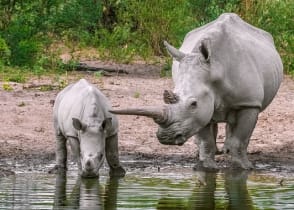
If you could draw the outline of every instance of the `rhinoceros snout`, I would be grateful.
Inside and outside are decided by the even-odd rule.
[[[181,134],[176,134],[170,137],[168,136],[164,136],[160,134],[162,133],[158,132],[157,133],[157,137],[160,143],[166,145],[176,145],[181,146],[186,142],[186,138]]]
[[[96,169],[92,160],[87,160],[83,168],[82,172],[81,176],[82,174],[82,177],[86,178],[97,177],[99,176],[99,169]]]
[[[93,166],[93,161],[89,160],[88,159],[85,165],[85,170],[88,171],[92,171],[94,167]]]
[[[99,176],[99,170],[104,161],[104,155],[101,153],[96,154],[95,156],[91,154],[86,157],[88,158],[84,158],[81,160],[82,164],[82,169],[81,176],[86,178],[97,177]]]

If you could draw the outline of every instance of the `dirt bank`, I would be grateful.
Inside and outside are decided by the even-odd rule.
[[[45,163],[54,159],[55,142],[52,121],[52,105],[49,100],[53,100],[58,92],[57,86],[63,85],[65,81],[71,83],[83,77],[89,80],[102,90],[105,95],[111,100],[113,107],[124,107],[163,104],[162,95],[164,89],[172,89],[173,85],[171,78],[160,78],[160,68],[156,66],[132,65],[129,69],[129,74],[114,74],[109,77],[98,77],[90,73],[72,73],[61,78],[53,77],[32,78],[26,84],[8,83],[14,89],[10,92],[3,89],[3,81],[0,85],[0,111],[1,115],[0,126],[0,168],[13,170],[13,166],[6,163],[7,159],[22,160],[28,164],[37,163]],[[257,126],[251,139],[248,150],[250,160],[260,169],[264,166],[269,168],[274,167],[280,170],[294,171],[294,145],[293,138],[294,134],[293,127],[294,114],[293,110],[294,104],[294,82],[286,75],[278,94],[270,106],[260,115]],[[120,123],[119,146],[121,155],[127,158],[131,157],[136,160],[149,159],[160,165],[166,163],[186,165],[195,162],[198,150],[192,138],[182,146],[169,146],[161,145],[156,138],[155,134],[157,127],[153,121],[144,117],[128,116],[119,116]],[[217,142],[220,149],[224,140],[224,130],[222,124]],[[220,165],[228,164],[227,158],[222,155],[216,158]]]

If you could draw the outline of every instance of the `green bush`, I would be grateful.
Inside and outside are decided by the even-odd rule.
[[[11,55],[11,52],[8,46],[7,45],[5,40],[0,37],[0,63],[7,64],[9,64],[9,59]]]
[[[214,20],[220,15],[223,13],[233,12],[237,14],[240,9],[241,5],[240,0],[190,0],[190,3],[193,13],[198,21],[197,27],[198,27]]]
[[[18,42],[16,46],[15,45],[12,51],[11,62],[13,65],[22,66],[33,67],[37,60],[38,55],[39,51],[39,47],[38,43],[34,40],[23,40],[19,42]]]
[[[278,50],[281,54],[286,72],[294,74],[293,53],[294,49],[294,12],[294,0],[288,0],[157,0],[105,0],[101,1],[85,0],[68,0],[33,1],[28,1],[4,1],[0,2],[0,50],[1,62],[6,65],[30,67],[33,72],[40,74],[50,68],[65,70],[65,68],[58,58],[57,52],[53,53],[48,50],[52,41],[62,42],[69,46],[73,52],[79,47],[91,46],[97,48],[102,59],[113,59],[124,62],[129,62],[134,59],[143,58],[147,60],[153,56],[159,56],[169,59],[163,45],[163,39],[178,47],[188,31],[205,24],[215,19],[224,12],[233,12],[237,13],[248,22],[271,33],[273,36]]]
[[[17,16],[7,27],[3,36],[5,38],[8,45],[11,51],[10,61],[11,65],[31,67],[34,65],[35,61],[40,49],[40,44],[39,39],[37,36],[37,29],[34,25],[34,20],[30,13],[29,14]]]
[[[113,5],[107,5],[111,8],[116,8],[115,15],[114,14],[115,20],[112,27],[96,30],[95,43],[108,56],[116,58],[119,60],[130,60],[134,57],[140,56],[144,58],[147,58],[154,55],[157,56],[162,56],[167,54],[163,46],[163,40],[167,40],[178,46],[180,43],[184,35],[190,30],[195,27],[195,19],[191,14],[190,2],[185,0],[144,0],[140,1],[128,0],[123,1],[111,1]]]
[[[263,0],[261,1],[253,1],[252,6],[244,15],[246,20],[252,24],[267,31],[272,34],[277,48],[282,58],[285,72],[293,74],[294,72],[294,12],[294,0],[285,0],[281,1],[271,0]]]
[[[59,8],[54,16],[53,15],[49,17],[49,23],[51,24],[51,28],[54,33],[57,33],[62,35],[66,35],[68,39],[75,41],[83,41],[83,38],[87,37],[88,39],[87,33],[94,34],[100,23],[102,15],[102,8],[101,1],[85,0],[82,1],[78,0],[71,1],[64,1],[64,3],[60,3]]]

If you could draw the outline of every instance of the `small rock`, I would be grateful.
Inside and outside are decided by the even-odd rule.
[[[39,132],[44,132],[44,128],[40,127],[42,128],[35,127],[34,130],[34,131]]]

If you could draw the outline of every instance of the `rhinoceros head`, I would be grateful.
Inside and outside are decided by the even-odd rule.
[[[175,84],[174,92],[165,90],[163,95],[164,101],[166,104],[162,106],[138,108],[133,109],[115,110],[109,111],[115,114],[140,115],[153,118],[154,120],[159,126],[157,133],[157,137],[161,144],[176,145],[182,145],[192,136],[196,134],[199,130],[207,125],[210,121],[212,117],[214,109],[214,97],[211,90],[209,79],[210,76],[209,71],[210,53],[207,44],[205,41],[192,53],[186,54],[178,50],[166,42],[164,43],[168,51],[174,58],[179,63],[176,78],[174,78]]]
[[[88,122],[84,122],[77,118],[73,118],[73,127],[78,131],[79,147],[80,151],[80,155],[81,171],[80,172],[82,177],[95,177],[99,176],[99,170],[103,163],[105,158],[105,143],[106,133],[107,129],[111,126],[112,122],[112,118],[107,118],[102,121],[97,118],[93,117],[88,120]]]

